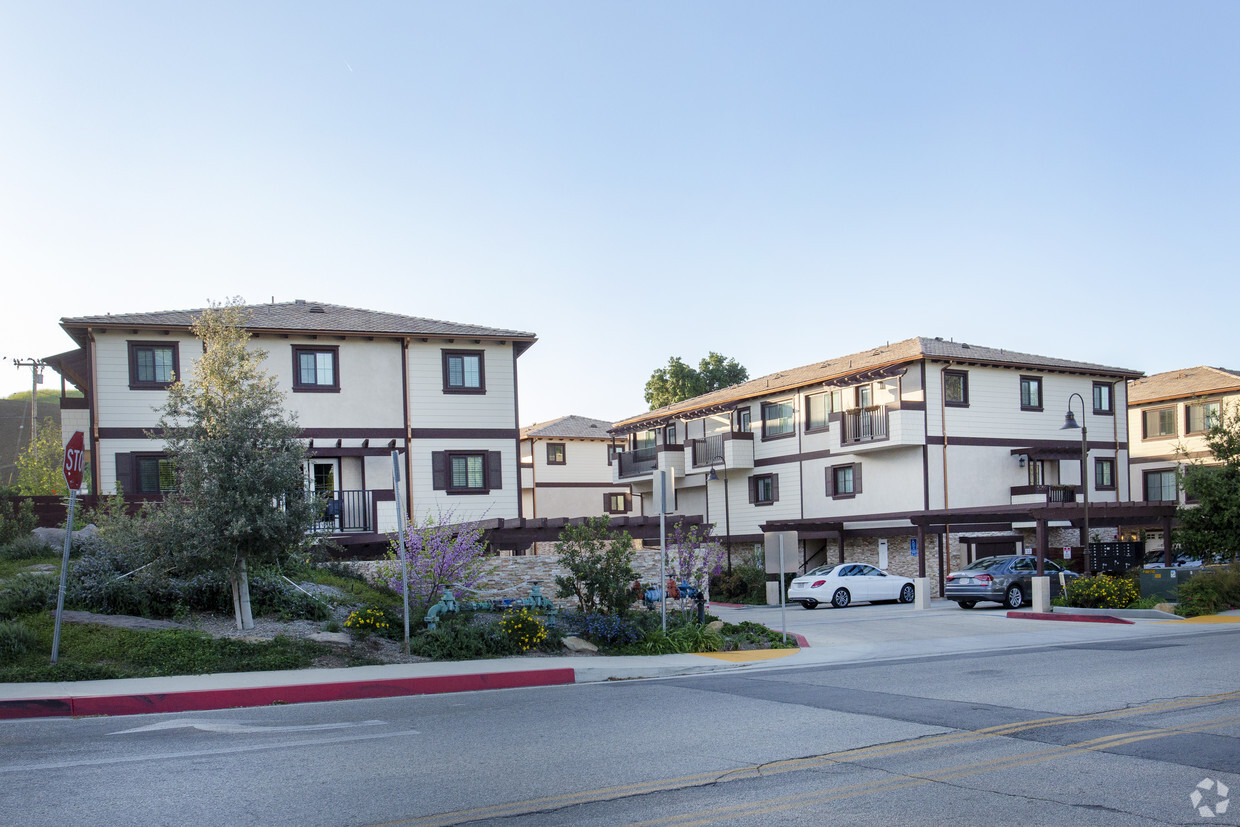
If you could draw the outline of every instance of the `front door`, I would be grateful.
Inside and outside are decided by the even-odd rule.
[[[313,459],[307,462],[306,476],[309,493],[324,502],[321,521],[339,529],[341,521],[341,504],[339,494],[339,459]]]

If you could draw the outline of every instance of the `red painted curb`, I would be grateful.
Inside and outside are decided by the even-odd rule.
[[[267,687],[254,687],[130,695],[0,701],[0,719],[161,713],[354,699],[363,699],[511,688],[573,684],[576,676],[572,668],[446,676]]]
[[[1107,615],[1091,615],[1056,613],[1040,613],[1016,611],[1008,611],[1007,617],[1017,619],[1030,619],[1063,621],[1109,623],[1133,625],[1134,621]]]

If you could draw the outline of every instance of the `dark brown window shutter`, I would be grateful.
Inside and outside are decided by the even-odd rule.
[[[748,480],[748,503],[753,504],[756,500],[756,489],[755,478],[751,476]]]
[[[825,470],[825,493],[827,497],[832,497],[834,494],[834,469],[828,466]]]
[[[611,506],[611,494],[605,492],[603,495],[603,513],[610,513],[611,511],[610,504]]]
[[[779,499],[779,474],[771,474],[771,501],[776,503]]]
[[[854,493],[859,495],[862,491],[862,466],[860,461],[853,466]]]
[[[136,493],[134,482],[134,472],[132,456],[130,453],[117,453],[115,456],[115,463],[116,479],[123,494],[132,494]]]
[[[433,490],[447,490],[447,457],[446,452],[432,452],[432,466]]]
[[[488,463],[487,480],[487,487],[491,490],[502,489],[502,452],[492,451],[487,454]]]

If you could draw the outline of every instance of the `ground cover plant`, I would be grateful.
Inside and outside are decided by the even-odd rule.
[[[1114,609],[1126,608],[1140,598],[1140,588],[1132,578],[1099,575],[1092,577],[1084,577],[1075,579],[1068,583],[1063,599],[1063,605],[1070,607]]]
[[[1178,586],[1176,613],[1182,616],[1187,617],[1216,614],[1223,611],[1240,609],[1240,564],[1233,564],[1227,567],[1200,572]]]

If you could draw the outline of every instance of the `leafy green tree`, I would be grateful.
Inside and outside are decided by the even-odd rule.
[[[1240,405],[1222,405],[1218,418],[1206,434],[1205,440],[1213,460],[1210,464],[1196,459],[1183,468],[1180,481],[1189,504],[1180,507],[1177,512],[1179,526],[1175,534],[1184,552],[1207,560],[1230,561],[1240,559]]]
[[[16,485],[25,495],[69,495],[63,472],[64,446],[61,441],[61,429],[53,418],[45,418],[38,427],[36,436],[19,455],[16,462],[18,471]]]
[[[189,379],[177,382],[170,388],[160,421],[177,478],[177,493],[165,499],[162,510],[184,529],[177,552],[181,566],[228,572],[238,628],[252,628],[246,561],[276,561],[311,545],[319,503],[306,495],[303,469],[307,451],[299,439],[296,418],[285,410],[275,379],[261,369],[266,352],[247,347],[244,304],[236,298],[223,305],[214,305],[196,320],[193,329],[205,348]]]
[[[581,613],[624,614],[634,600],[630,585],[638,578],[632,566],[634,558],[633,540],[627,532],[611,532],[607,517],[600,516],[566,526],[559,535],[559,549],[560,563],[569,570],[571,576],[556,576],[557,597],[577,597]]]
[[[694,369],[677,357],[670,357],[667,367],[654,370],[645,387],[645,399],[652,410],[746,381],[748,377],[748,370],[732,359],[711,351],[707,357],[700,360],[698,369]]]

